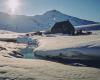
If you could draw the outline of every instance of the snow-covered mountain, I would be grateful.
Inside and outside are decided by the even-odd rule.
[[[48,30],[57,22],[69,20],[74,26],[77,26],[91,24],[97,24],[96,22],[85,20],[70,16],[62,13],[56,10],[50,10],[52,11],[48,11],[42,15],[30,16],[20,15],[16,15],[12,16],[5,13],[0,12],[0,29],[12,31],[19,32],[28,32],[35,31],[44,30]]]
[[[100,23],[96,24],[92,24],[86,25],[76,26],[76,29],[79,30],[100,30]]]

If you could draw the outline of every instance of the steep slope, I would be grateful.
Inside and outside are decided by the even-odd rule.
[[[30,16],[18,15],[14,15],[12,16],[5,13],[2,13],[1,11],[0,16],[0,29],[12,31],[19,32],[28,32],[42,30],[47,30],[49,29],[57,22],[63,21],[70,20],[73,25],[76,26],[83,25],[92,24],[96,24],[96,22],[90,21],[85,20],[74,17],[67,15],[64,14],[56,10],[52,10],[47,12],[42,15]]]
[[[52,10],[50,11],[49,11],[45,13],[42,15],[38,15],[33,17],[33,19],[34,19],[39,22],[46,25],[47,27],[49,25],[50,26],[54,25],[55,22],[65,21],[68,20],[75,26],[81,25],[94,24],[95,22],[81,19],[67,15],[60,12],[56,10]]]

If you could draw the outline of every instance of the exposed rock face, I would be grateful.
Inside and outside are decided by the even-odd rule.
[[[51,30],[51,33],[54,33],[52,34],[57,33],[61,33],[65,34],[74,35],[75,30],[72,24],[68,21],[62,21],[64,22],[59,22],[54,25]]]
[[[8,54],[11,56],[18,58],[23,58],[23,56],[20,52],[16,51],[13,51],[12,50],[13,54]]]
[[[6,50],[6,48],[0,46],[0,52],[2,50]]]

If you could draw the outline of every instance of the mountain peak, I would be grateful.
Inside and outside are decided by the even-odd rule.
[[[34,29],[34,31],[47,30],[51,28],[56,22],[66,21],[68,20],[75,26],[85,25],[90,24],[96,24],[95,22],[91,21],[89,21],[81,19],[71,16],[64,14],[62,12],[55,10],[52,10],[48,11],[42,15],[32,16],[33,17],[29,16],[26,16],[16,15],[16,18],[12,18],[11,16],[7,15],[4,14],[6,13],[0,13],[0,29],[13,31],[20,32],[32,32]]]
[[[47,12],[43,14],[45,15],[56,14],[64,14],[57,10],[49,10],[51,11],[47,11]]]
[[[49,10],[51,11],[47,11],[50,12],[61,12],[57,10]]]

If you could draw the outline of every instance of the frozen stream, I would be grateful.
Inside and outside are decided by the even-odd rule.
[[[21,48],[21,53],[24,57],[26,59],[36,59],[38,58],[34,56],[34,50],[37,46],[37,40],[35,39],[30,38],[32,37],[26,36],[20,36],[17,38],[17,42],[22,43],[23,43],[27,44],[26,48],[22,49]]]
[[[34,45],[29,45],[31,46],[28,46],[25,48],[21,50],[21,52],[23,55],[25,59],[37,59],[34,55],[33,51],[35,47]]]

